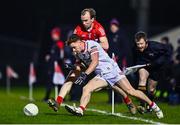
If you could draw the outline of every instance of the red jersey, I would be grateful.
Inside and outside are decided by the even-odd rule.
[[[106,36],[105,30],[104,29],[100,23],[98,23],[95,19],[92,25],[93,25],[93,27],[87,30],[84,28],[83,24],[78,25],[75,29],[74,32],[76,34],[80,37],[81,37],[82,40],[93,40],[98,41],[100,37],[102,37]]]

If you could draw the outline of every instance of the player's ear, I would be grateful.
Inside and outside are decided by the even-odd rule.
[[[148,39],[145,39],[146,45],[148,43]]]

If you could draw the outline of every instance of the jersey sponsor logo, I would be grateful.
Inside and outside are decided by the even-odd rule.
[[[90,52],[91,54],[99,51],[98,50],[97,48],[93,48]]]
[[[154,56],[154,53],[149,53],[149,56]]]
[[[107,70],[110,70],[110,67],[107,67]]]

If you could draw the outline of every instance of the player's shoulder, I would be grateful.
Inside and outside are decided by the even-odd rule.
[[[163,44],[157,41],[151,41],[153,40],[149,41],[148,40],[148,44],[151,46],[163,46]]]
[[[98,28],[96,29],[100,28],[103,28],[104,29],[102,25],[96,20],[94,20],[94,28]]]
[[[84,28],[82,24],[78,24],[75,28],[75,30],[78,30],[76,31],[80,30],[84,30]]]
[[[91,48],[95,46],[98,47],[99,45],[96,41],[92,40],[88,40],[86,41],[89,47]]]
[[[106,35],[104,27],[98,22],[95,20],[94,23],[94,28],[97,32],[101,34],[101,36],[105,36]]]
[[[89,44],[97,44],[97,42],[93,40],[87,40],[85,41]]]

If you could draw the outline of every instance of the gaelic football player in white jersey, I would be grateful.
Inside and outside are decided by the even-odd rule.
[[[69,112],[75,115],[82,116],[85,109],[90,100],[91,96],[91,93],[96,90],[108,86],[108,84],[112,87],[118,87],[122,89],[128,94],[135,97],[140,99],[148,103],[149,105],[153,110],[158,118],[163,118],[163,113],[156,103],[151,101],[144,93],[138,90],[135,90],[131,85],[126,77],[123,73],[120,73],[120,70],[116,63],[110,58],[100,45],[100,44],[94,41],[82,41],[77,35],[73,34],[68,40],[67,43],[73,50],[74,53],[76,53],[76,58],[80,60],[84,63],[87,67],[85,71],[80,73],[79,77],[75,80],[75,84],[82,84],[86,79],[88,75],[94,71],[96,71],[95,72],[97,76],[96,76],[91,80],[83,87],[83,91],[80,102],[80,106],[78,107],[71,106],[67,105],[65,107]]]

